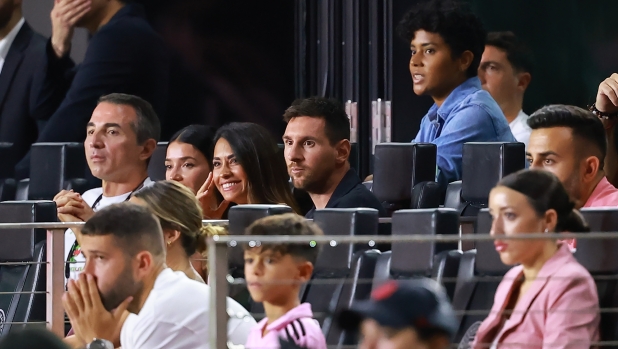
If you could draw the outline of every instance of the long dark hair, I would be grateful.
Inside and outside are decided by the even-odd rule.
[[[214,139],[215,144],[221,138],[225,139],[230,145],[237,160],[243,168],[248,178],[249,202],[256,204],[279,204],[284,203],[292,208],[295,212],[299,212],[296,202],[292,194],[285,162],[274,139],[266,128],[256,124],[247,122],[239,123],[235,122],[225,125],[218,130]]]
[[[575,204],[570,198],[566,190],[557,177],[548,171],[540,170],[521,170],[505,177],[499,182],[497,186],[504,186],[525,195],[539,217],[544,216],[546,211],[553,208],[557,213],[557,222],[555,232],[586,232],[590,229],[577,210],[574,209]]]
[[[170,144],[176,141],[182,143],[191,144],[204,155],[211,167],[212,167],[212,161],[214,145],[213,141],[216,130],[214,127],[204,125],[194,124],[183,128],[174,134],[169,141]]]

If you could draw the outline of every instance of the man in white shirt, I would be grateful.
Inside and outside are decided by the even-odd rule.
[[[524,143],[527,147],[531,131],[526,122],[529,116],[522,111],[523,100],[525,91],[530,84],[534,63],[531,51],[511,32],[490,32],[487,37],[478,73],[483,89],[487,90],[499,105],[505,115],[513,134],[517,141]]]
[[[54,199],[58,208],[58,216],[61,221],[87,221],[97,210],[115,203],[127,201],[133,192],[152,182],[147,175],[148,162],[156,146],[160,133],[160,125],[158,117],[149,103],[136,96],[121,94],[111,94],[101,97],[87,126],[86,137],[84,144],[88,165],[93,175],[102,180],[102,187],[89,190],[82,195],[69,191],[61,191]],[[67,271],[67,278],[76,278],[83,268],[84,259],[79,244],[73,231],[67,230],[65,237],[65,251],[67,255],[67,261],[72,263]]]
[[[68,291],[63,297],[63,303],[75,332],[75,336],[84,343],[90,343],[94,339],[105,348],[142,349],[197,349],[208,348],[208,316],[210,292],[208,286],[188,278],[181,272],[175,272],[165,266],[166,252],[162,231],[158,221],[147,208],[130,203],[120,203],[102,209],[88,220],[82,230],[81,243],[86,262],[84,271],[77,280],[69,280]]]

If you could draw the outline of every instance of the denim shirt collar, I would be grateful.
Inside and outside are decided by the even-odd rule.
[[[454,89],[444,101],[439,108],[435,102],[428,112],[428,117],[430,121],[435,122],[438,117],[446,121],[454,108],[460,104],[462,100],[473,92],[481,89],[481,83],[477,76],[468,79]]]

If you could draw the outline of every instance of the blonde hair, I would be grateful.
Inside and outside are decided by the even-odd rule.
[[[195,195],[190,189],[175,181],[166,181],[157,182],[140,190],[133,195],[144,201],[149,209],[159,220],[163,230],[176,230],[180,232],[180,241],[187,255],[191,256],[197,252],[205,256],[207,252],[207,238],[214,235],[223,235],[227,233],[227,229],[224,227],[208,225],[203,226],[202,221],[203,214],[201,206]]]

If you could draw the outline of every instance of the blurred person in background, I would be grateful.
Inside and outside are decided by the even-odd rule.
[[[29,328],[27,327],[21,330],[14,330],[0,337],[0,349],[68,349],[69,347],[58,337],[49,331],[43,328]]]
[[[595,282],[589,273],[572,255],[566,243],[550,239],[500,240],[501,236],[512,236],[534,233],[550,233],[566,231],[575,233],[588,231],[588,226],[584,224],[567,192],[556,176],[549,172],[541,170],[522,170],[504,177],[490,192],[489,209],[493,219],[490,235],[498,238],[494,243],[501,260],[505,265],[517,265],[507,272],[497,289],[491,312],[478,328],[473,345],[475,349],[508,347],[515,343],[521,346],[540,348],[588,348],[599,339],[600,310]]]
[[[360,331],[361,336],[358,347],[362,349],[446,349],[450,347],[452,338],[456,332],[458,326],[457,319],[443,287],[433,280],[426,278],[401,281],[390,280],[373,291],[370,300],[358,302],[349,309],[342,312],[338,317],[338,321],[342,329],[350,331]]]
[[[487,36],[484,49],[479,68],[478,75],[483,89],[489,92],[500,107],[504,114],[515,139],[527,146],[531,130],[527,123],[528,115],[522,111],[524,95],[531,81],[534,65],[534,61],[530,49],[518,38],[511,32],[490,32]]]
[[[36,142],[83,142],[83,131],[100,97],[112,93],[122,93],[136,95],[151,103],[154,109],[161,118],[165,119],[169,89],[169,78],[170,64],[167,51],[163,41],[146,20],[142,6],[125,0],[56,0],[51,13],[52,35],[47,45],[45,58],[38,68],[44,77],[43,87],[37,103],[45,103],[49,100],[58,100],[55,111],[50,117]],[[71,42],[75,28],[86,28],[91,36],[82,64],[76,66],[70,58]],[[16,167],[16,176],[20,178],[29,177],[30,156],[26,156]]]
[[[252,123],[230,123],[220,128],[217,132],[214,140],[215,144],[213,156],[213,170],[196,195],[201,202],[205,218],[212,219],[226,219],[230,204],[282,204],[290,206],[295,212],[299,212],[297,205],[291,190],[284,160],[274,139],[265,127]],[[216,198],[216,190],[220,192],[224,200],[218,205]]]
[[[600,83],[597,94],[595,103],[588,108],[602,121],[605,130],[608,146],[605,160],[605,171],[607,179],[614,187],[618,186],[618,138],[616,124],[618,117],[618,74],[615,73]]]

